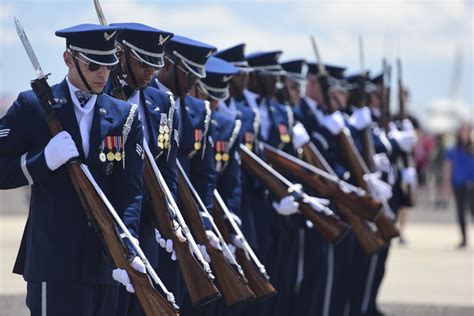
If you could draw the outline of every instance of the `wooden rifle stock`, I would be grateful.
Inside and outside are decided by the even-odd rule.
[[[335,215],[317,211],[308,203],[304,201],[305,194],[294,185],[243,145],[242,143],[240,146],[240,153],[243,167],[251,174],[257,177],[276,197],[280,199],[290,194],[294,195],[299,205],[299,209],[303,216],[314,224],[315,229],[319,231],[323,237],[335,245],[344,238],[350,229],[348,225],[342,221]]]
[[[360,155],[346,127],[337,136],[337,142],[340,149],[344,154],[343,156],[358,186],[362,188],[369,193],[367,184],[363,176],[370,173],[367,166]],[[393,212],[386,201],[382,204],[382,210],[374,220],[374,222],[378,228],[383,240],[388,241],[393,238],[399,236],[399,231],[395,224]]]
[[[67,164],[68,172],[75,189],[86,212],[90,221],[96,226],[106,249],[117,267],[126,270],[139,300],[144,311],[147,316],[161,315],[164,316],[178,315],[178,308],[174,303],[167,300],[157,290],[153,284],[148,274],[141,273],[132,268],[128,258],[128,252],[121,238],[118,234],[115,221],[111,215],[102,197],[81,168],[81,163],[79,159],[72,159]],[[47,114],[48,126],[53,136],[64,130],[63,129],[60,122],[55,115],[51,107],[55,102],[51,89],[47,83],[47,77],[43,77],[32,81],[31,85]],[[143,257],[142,260],[147,261]]]
[[[194,306],[202,306],[214,301],[221,296],[208,274],[202,267],[193,255],[188,242],[181,242],[176,236],[169,207],[167,202],[174,196],[168,196],[164,187],[166,184],[160,173],[156,175],[155,170],[159,172],[154,161],[148,150],[146,150],[145,163],[144,182],[152,202],[154,216],[158,224],[160,233],[167,239],[173,240],[173,247],[176,253],[177,260],[192,302]],[[155,169],[151,164],[155,164]]]
[[[178,162],[178,185],[179,197],[183,204],[187,219],[193,233],[198,243],[204,245],[211,259],[210,264],[222,291],[225,301],[228,306],[247,301],[254,298],[254,295],[238,274],[227,261],[222,251],[214,248],[210,243],[203,226],[203,223],[199,211],[200,207],[189,187],[191,184],[180,164]]]
[[[268,145],[264,145],[264,156],[271,164],[284,173],[291,174],[317,192],[322,197],[330,199],[334,202],[338,210],[347,220],[352,227],[353,232],[359,241],[362,247],[367,254],[375,253],[383,247],[384,243],[369,226],[366,222],[361,219],[357,214],[362,213],[365,215],[370,211],[376,215],[380,210],[380,205],[376,205],[376,208],[367,209],[370,205],[371,199],[366,196],[362,196],[355,192],[344,192],[340,185],[340,181],[335,174],[330,174],[292,156]]]
[[[236,258],[239,264],[241,265],[248,280],[248,285],[256,297],[256,301],[262,301],[278,293],[265,276],[260,272],[255,264],[243,249],[236,247]],[[214,191],[214,205],[213,214],[216,224],[223,236],[226,243],[231,244],[232,240],[231,234],[225,222],[224,205],[222,205],[222,200],[217,198],[217,191]]]

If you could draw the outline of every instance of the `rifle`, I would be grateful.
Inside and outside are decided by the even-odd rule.
[[[246,250],[236,247],[236,258],[238,262],[242,267],[248,279],[248,285],[255,294],[257,301],[262,301],[278,293],[269,281],[269,277],[264,266],[253,251],[225,203],[217,190],[214,190],[214,202],[213,217],[220,232],[221,232],[225,242],[229,244],[232,243],[232,239],[231,234],[225,222],[226,219],[236,236],[244,246]]]
[[[158,168],[146,141],[144,141],[145,156],[144,161],[144,183],[151,199],[152,210],[155,221],[158,224],[160,233],[167,239],[172,239],[176,254],[177,260],[192,302],[194,306],[202,306],[211,302],[219,298],[220,294],[212,281],[214,277],[208,263],[205,261],[196,244],[167,185]],[[119,79],[118,70],[112,74],[112,89],[111,93],[116,99],[127,100]],[[170,214],[170,207],[175,215],[187,239],[188,243],[181,242],[174,232],[173,220]],[[100,24],[108,25],[98,0],[94,0],[94,5]],[[194,253],[200,263],[200,265],[192,254]]]
[[[337,143],[341,151],[344,152],[343,158],[346,164],[349,168],[358,186],[368,192],[367,182],[364,179],[364,175],[370,173],[366,163],[365,163],[356,147],[348,129],[349,128],[344,128],[336,137]],[[399,231],[395,223],[395,217],[391,209],[386,201],[382,201],[383,210],[377,218],[375,222],[380,231],[382,239],[387,241],[399,235]],[[328,74],[318,52],[314,38],[311,38],[320,69],[320,77],[328,77]],[[332,112],[336,110],[334,105],[332,105],[329,96],[328,90],[323,92],[324,101],[327,105],[328,109]],[[329,89],[329,84],[322,89]]]
[[[178,307],[175,303],[173,294],[168,291],[151,266],[144,254],[111,204],[94,179],[88,168],[77,158],[72,158],[66,165],[69,175],[90,223],[96,228],[109,255],[113,260],[117,268],[126,270],[144,311],[147,316],[160,315],[166,316],[178,315]],[[36,71],[38,78],[31,81],[31,85],[47,115],[47,121],[50,132],[54,136],[64,130],[61,123],[55,114],[53,107],[56,103],[51,88],[47,82],[48,75],[44,74],[27,37],[19,21],[15,17],[15,23],[18,34]],[[131,265],[128,259],[129,253],[119,232],[117,226],[119,227],[145,265],[147,274],[136,271]],[[155,287],[152,280],[157,284],[166,295],[166,300]]]
[[[399,107],[399,115],[401,122],[408,117],[406,112],[405,105],[404,91],[402,79],[402,72],[401,59],[397,58],[398,81]],[[404,195],[405,201],[408,206],[415,206],[415,189],[412,185],[408,184],[402,184],[402,188]],[[402,168],[412,167],[413,169],[415,165],[412,154],[402,151],[401,156],[401,160]]]
[[[367,127],[360,131],[362,135],[362,150],[361,154],[367,166],[370,171],[375,172],[375,164],[373,158],[375,154],[375,150],[373,140],[373,136],[369,128]],[[359,37],[359,46],[361,65],[361,72],[358,78],[358,96],[356,104],[356,108],[362,108],[367,106],[367,101],[365,88],[366,86],[367,72],[364,68],[364,57],[362,37]]]
[[[211,259],[210,263],[222,290],[226,304],[229,306],[249,300],[255,297],[251,290],[246,286],[247,281],[242,269],[233,256],[222,236],[199,196],[184,171],[180,163],[178,161],[178,184],[179,196],[184,207],[188,222],[190,223],[191,229],[198,243],[204,245]],[[198,212],[203,212],[210,220],[214,230],[218,237],[223,250],[215,249],[211,244],[206,234],[201,216]],[[223,251],[227,251],[227,256],[234,259],[229,263],[225,257]],[[234,265],[238,271],[237,273],[230,264]]]
[[[144,141],[145,162],[144,182],[150,196],[153,209],[153,214],[158,224],[160,233],[167,239],[172,239],[178,263],[188,290],[191,300],[194,306],[203,306],[218,299],[221,295],[213,283],[214,277],[208,263],[204,260],[184,219],[161,173],[158,168],[146,141]],[[172,218],[169,214],[172,212],[176,214],[176,218],[188,242],[181,242],[176,236]],[[194,256],[200,261],[198,262]]]
[[[390,112],[390,92],[391,72],[391,68],[384,57],[382,61],[382,66],[383,72],[382,77],[381,104],[381,112],[380,125],[387,133],[389,128]]]
[[[325,211],[317,211],[308,203],[304,199],[308,197],[301,189],[298,185],[293,184],[252,152],[242,144],[240,146],[240,154],[243,167],[251,174],[255,176],[279,199],[280,199],[290,194],[294,196],[299,205],[299,210],[305,218],[311,221],[324,238],[334,244],[338,243],[346,236],[350,229],[348,225],[339,219],[329,208],[325,208]]]
[[[265,158],[276,168],[280,171],[294,176],[317,192],[321,197],[330,199],[337,206],[337,210],[347,219],[362,247],[367,254],[375,253],[383,247],[384,243],[374,232],[371,228],[361,217],[369,217],[372,221],[377,215],[381,206],[377,203],[368,197],[364,191],[349,184],[339,179],[332,168],[322,170],[282,151],[265,144],[263,151]]]
[[[112,96],[118,99],[122,100],[126,100],[126,94],[123,88],[119,78],[121,77],[121,67],[117,67],[111,72],[112,89],[110,93]],[[99,0],[94,0],[94,5],[99,22],[102,25],[108,25],[108,24],[102,10]]]

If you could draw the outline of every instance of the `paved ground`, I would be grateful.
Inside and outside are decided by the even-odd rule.
[[[471,248],[460,250],[455,249],[460,237],[454,219],[454,212],[451,207],[445,210],[433,211],[426,202],[420,201],[420,207],[411,211],[410,215],[411,221],[406,230],[407,246],[400,246],[395,243],[388,261],[388,274],[382,286],[380,297],[381,306],[389,315],[432,316],[442,315],[457,316],[465,316],[474,315],[474,237],[470,239]],[[25,285],[21,277],[11,274],[12,268],[24,226],[27,212],[24,189],[6,192],[0,190],[0,316],[7,315],[23,316],[28,315],[24,305]],[[474,235],[474,227],[470,226],[471,236]]]

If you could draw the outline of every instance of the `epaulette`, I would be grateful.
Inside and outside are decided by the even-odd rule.
[[[123,143],[123,155],[122,159],[123,165],[123,169],[125,169],[125,161],[126,151],[125,153],[126,142],[129,134],[131,130],[134,119],[135,113],[139,106],[135,104],[131,104],[131,107],[127,118],[125,123],[123,127],[122,135]]]

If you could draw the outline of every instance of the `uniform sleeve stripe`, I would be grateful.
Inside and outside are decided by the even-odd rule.
[[[31,185],[33,184],[33,180],[27,168],[26,163],[26,159],[27,153],[26,153],[21,156],[21,168],[23,172],[25,177],[27,180],[29,185]]]

